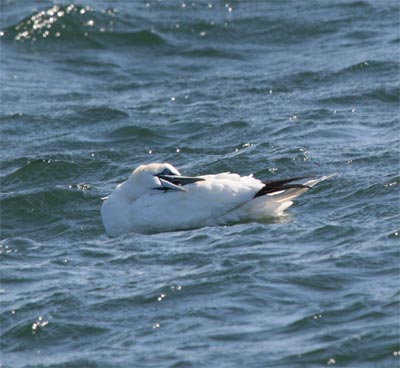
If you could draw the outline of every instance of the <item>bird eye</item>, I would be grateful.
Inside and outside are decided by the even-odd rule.
[[[159,174],[157,175],[172,175],[172,172],[167,168],[166,168]]]

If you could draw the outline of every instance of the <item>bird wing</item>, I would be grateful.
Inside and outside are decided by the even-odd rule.
[[[261,190],[257,192],[253,199],[233,210],[215,221],[219,225],[243,221],[253,221],[274,216],[279,216],[283,214],[284,210],[291,206],[294,199],[320,182],[330,178],[336,174],[315,178],[305,181],[306,177],[302,177],[270,182],[263,182],[264,186]],[[298,180],[302,181],[302,184],[292,184],[293,181],[298,181]]]
[[[130,212],[130,218],[136,229],[142,232],[153,232],[184,229],[193,228],[207,225],[211,219],[216,218],[236,208],[253,199],[255,194],[265,185],[260,181],[250,176],[241,177],[237,174],[223,173],[223,174],[200,176],[206,180],[186,185],[187,192],[171,191],[144,195],[138,199],[132,204]]]

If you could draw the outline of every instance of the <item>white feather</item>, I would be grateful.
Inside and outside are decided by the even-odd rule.
[[[203,179],[194,183],[185,185],[183,190],[178,190],[174,184],[169,188],[157,175],[167,168],[175,175],[180,175],[178,171],[170,164],[152,164],[141,166],[133,172],[127,181],[119,185],[103,203],[101,211],[103,223],[108,234],[114,236],[130,232],[151,233],[196,228],[206,226],[218,225],[247,220],[256,220],[271,216],[281,215],[284,210],[292,204],[292,200],[308,188],[299,188],[284,190],[254,198],[255,194],[265,186],[261,181],[250,176],[241,177],[237,174],[225,173],[201,176],[196,180]],[[309,181],[305,184],[311,187],[327,177]]]

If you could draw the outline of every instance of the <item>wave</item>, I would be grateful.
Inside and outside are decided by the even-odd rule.
[[[1,199],[2,207],[2,213],[5,215],[2,222],[2,238],[11,238],[16,231],[36,241],[42,241],[67,236],[71,238],[77,237],[81,238],[87,233],[93,233],[93,231],[98,234],[103,231],[99,217],[99,208],[101,203],[100,194],[90,193],[90,186],[79,184],[66,188],[54,187],[45,189],[31,190],[25,192],[9,193]],[[78,212],[84,205],[87,209],[85,214]],[[95,227],[90,220],[91,216],[95,221]]]
[[[134,141],[146,142],[148,144],[159,144],[168,142],[169,138],[158,133],[154,130],[147,128],[136,126],[130,125],[132,126],[123,126],[113,130],[112,132],[107,135],[107,139],[117,142]]]
[[[400,101],[400,88],[398,87],[388,88],[382,87],[375,89],[369,90],[362,93],[341,94],[337,96],[332,96],[327,98],[323,98],[318,101],[321,103],[335,104],[346,105],[352,105],[361,103],[365,103],[371,99],[371,102],[376,101],[387,103],[393,103],[397,105]]]
[[[119,120],[128,118],[130,116],[125,111],[110,107],[104,106],[94,106],[89,108],[85,107],[81,109],[67,117],[67,120],[71,119],[72,121],[76,120],[80,120],[85,122],[85,124],[91,123],[95,123],[107,121],[107,122]]]
[[[117,46],[150,46],[161,45],[165,43],[164,39],[159,35],[149,29],[139,29],[132,19],[129,24],[119,19],[113,9],[109,9],[103,12],[95,10],[87,6],[86,7],[70,4],[72,5],[55,5],[48,9],[33,13],[16,24],[11,25],[3,29],[1,33],[4,40],[22,43],[27,43],[31,45],[45,45],[49,44],[52,46],[59,44],[64,45],[66,41],[73,43],[74,47],[81,46],[99,48]]]
[[[73,161],[69,161],[58,159],[40,159],[38,158],[34,159],[22,158],[17,161],[24,163],[14,171],[6,175],[1,178],[3,190],[8,190],[12,193],[14,187],[20,184],[24,184],[25,190],[42,186],[46,183],[59,183],[65,180],[75,180],[80,174],[80,165]]]
[[[395,62],[372,60],[366,60],[337,70],[302,70],[274,78],[264,78],[251,87],[242,89],[245,92],[254,94],[267,95],[281,93],[289,93],[295,90],[312,90],[319,87],[325,88],[330,85],[330,90],[336,90],[335,86],[342,83],[344,80],[353,79],[362,80],[360,87],[356,89],[357,93],[346,93],[341,91],[337,97],[323,97],[318,101],[323,102],[334,102],[348,104],[353,104],[363,99],[372,99],[390,103],[398,103],[400,96],[400,88],[394,84],[376,85],[376,79],[386,77],[400,73],[400,64]],[[369,79],[375,83],[368,88],[365,88],[365,79]]]
[[[80,206],[89,206],[90,209],[88,213],[93,211],[94,218],[98,219],[98,210],[102,193],[95,189],[87,181],[87,173],[93,169],[93,162],[81,163],[72,161],[52,159],[33,159],[21,158],[16,161],[8,162],[8,173],[1,178],[2,184],[1,200],[3,217],[2,228],[2,237],[7,238],[17,229],[20,234],[30,234],[34,239],[51,238],[58,236],[67,232],[74,233],[90,220],[86,213],[78,215]],[[101,224],[96,220],[96,227]],[[100,165],[95,162],[96,169]]]

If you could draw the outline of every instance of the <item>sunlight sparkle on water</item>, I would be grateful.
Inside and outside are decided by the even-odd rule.
[[[39,316],[37,320],[32,325],[32,333],[36,333],[39,329],[45,327],[49,322],[45,320],[44,320],[42,316]]]
[[[37,12],[28,19],[21,22],[15,26],[15,30],[18,32],[14,39],[18,41],[30,40],[35,41],[39,35],[43,38],[46,38],[51,35],[50,30],[60,19],[67,14],[74,13],[78,13],[83,16],[93,10],[88,6],[81,8],[72,4],[67,7],[62,7],[58,5],[55,5],[47,10]],[[94,26],[94,20],[90,20],[84,24],[90,26]],[[61,36],[60,31],[54,34],[57,38]],[[65,29],[66,25],[61,23],[61,28]],[[0,36],[4,35],[3,31]],[[44,29],[44,32],[40,31]]]

